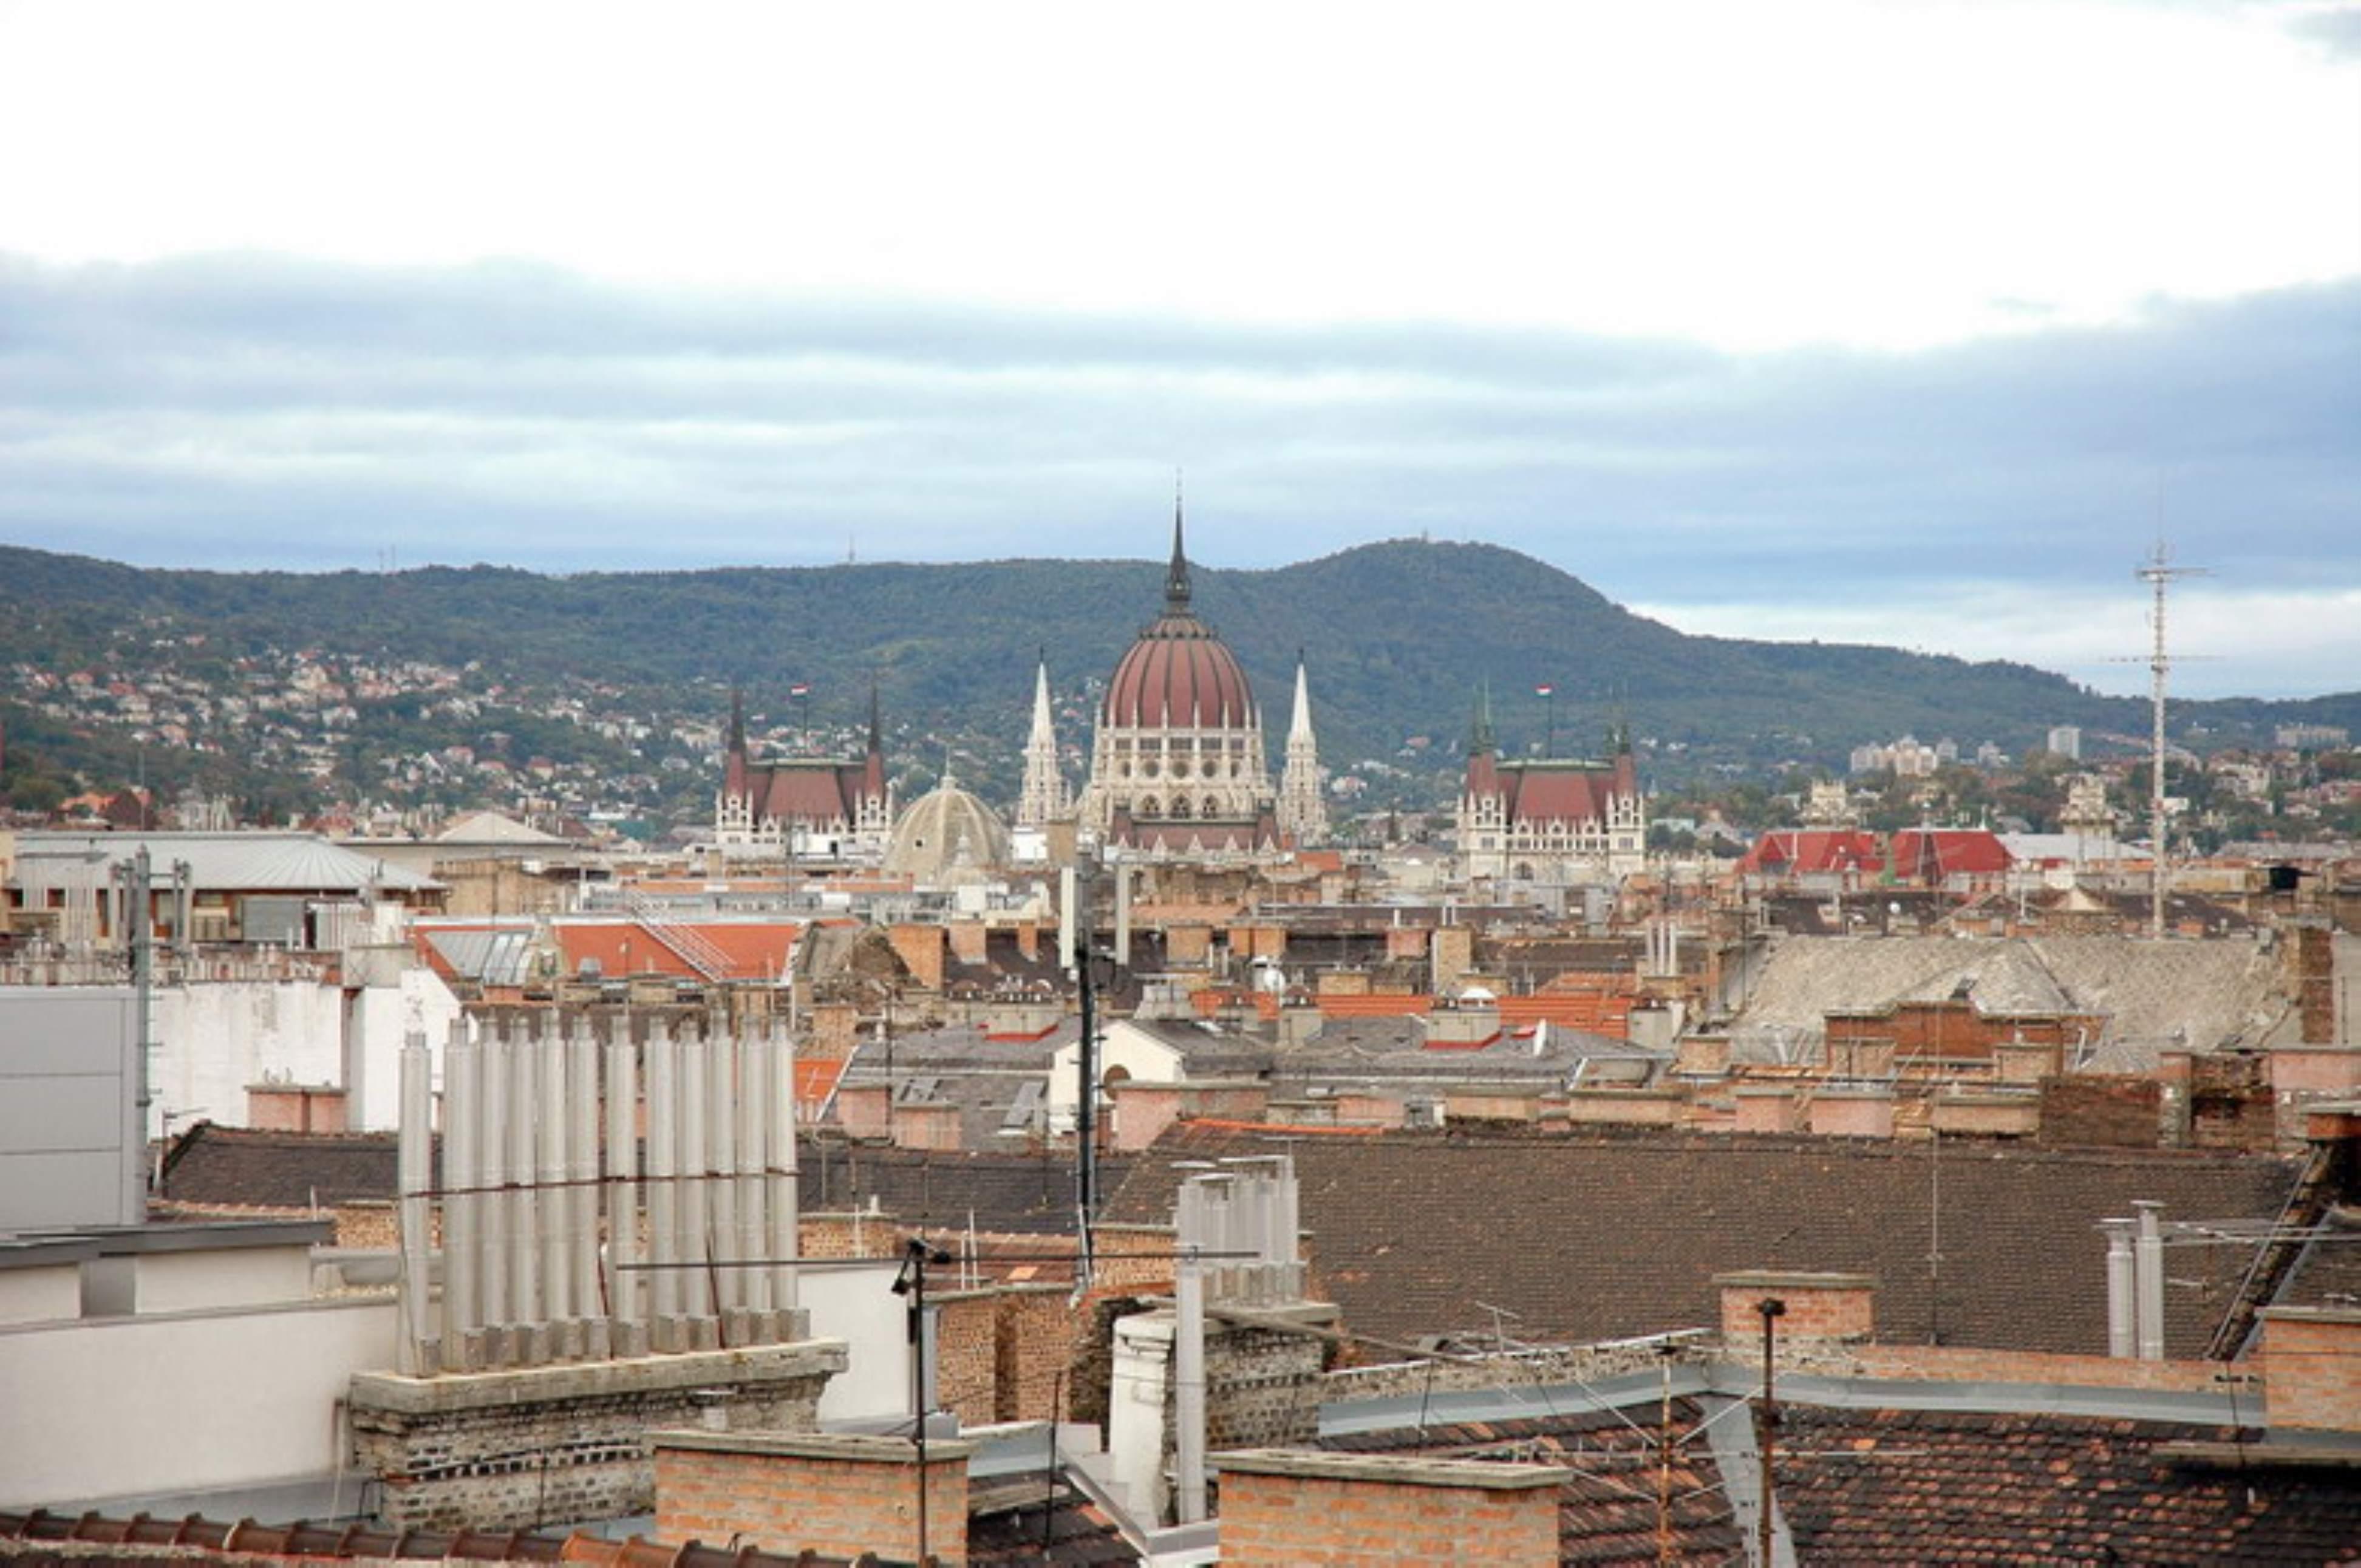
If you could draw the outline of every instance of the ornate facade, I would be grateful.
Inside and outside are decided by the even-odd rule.
[[[792,857],[872,859],[884,853],[895,822],[894,791],[885,771],[876,696],[873,690],[866,753],[859,760],[787,758],[756,761],[750,754],[745,734],[742,699],[735,695],[725,757],[725,778],[716,802],[715,841],[723,846],[763,846]]]
[[[1177,507],[1163,613],[1142,631],[1115,669],[1100,711],[1090,778],[1079,808],[1082,825],[1108,846],[1140,853],[1186,855],[1268,853],[1281,849],[1281,831],[1268,768],[1260,714],[1245,674],[1226,644],[1195,613],[1180,512]]]
[[[1643,869],[1647,826],[1628,734],[1618,732],[1609,762],[1544,760],[1502,762],[1493,736],[1488,700],[1480,710],[1471,738],[1467,774],[1455,817],[1462,872],[1470,879],[1564,883],[1628,876]]]

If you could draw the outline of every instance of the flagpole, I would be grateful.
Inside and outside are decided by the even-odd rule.
[[[1544,701],[1546,719],[1546,737],[1543,757],[1545,761],[1554,759],[1554,683],[1542,683],[1536,689]]]

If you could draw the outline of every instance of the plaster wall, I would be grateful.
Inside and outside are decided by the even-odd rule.
[[[81,1269],[78,1264],[69,1262],[41,1266],[0,1270],[0,1327],[71,1320],[79,1316],[81,1302]]]
[[[393,1364],[396,1309],[390,1295],[243,1310],[148,1316],[0,1330],[0,1508],[19,1508],[170,1492],[244,1486],[330,1473],[342,1456],[336,1410],[352,1374]]]
[[[798,1302],[808,1313],[813,1336],[845,1341],[849,1354],[849,1367],[829,1379],[819,1398],[818,1418],[823,1425],[885,1418],[907,1419],[910,1411],[909,1355],[903,1301],[889,1289],[899,1270],[898,1260],[888,1256],[870,1267],[836,1266],[802,1272],[798,1277]]]
[[[228,1310],[307,1300],[311,1295],[313,1266],[310,1245],[299,1245],[147,1253],[136,1255],[136,1310],[143,1314]]]

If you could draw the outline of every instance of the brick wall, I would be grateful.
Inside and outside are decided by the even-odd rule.
[[[1822,1089],[1812,1094],[1806,1113],[1808,1130],[1816,1135],[1891,1138],[1894,1131],[1894,1100],[1890,1091]]]
[[[957,1151],[961,1146],[961,1113],[959,1105],[947,1102],[906,1102],[895,1108],[890,1119],[891,1138],[895,1146],[919,1150]]]
[[[2133,1076],[2076,1075],[2044,1079],[2040,1085],[2040,1123],[2037,1139],[2046,1145],[2155,1148],[2160,1140],[2164,1085],[2154,1080]]]
[[[1579,1090],[1566,1097],[1565,1115],[1569,1124],[1607,1124],[1664,1126],[1678,1125],[1685,1108],[1684,1095],[1675,1091],[1617,1090]]]
[[[1114,1086],[1114,1147],[1121,1152],[1134,1152],[1147,1147],[1180,1116],[1182,1091],[1178,1084],[1154,1083],[1137,1080],[1122,1081]]]
[[[1210,927],[1193,922],[1174,922],[1165,927],[1166,958],[1169,964],[1200,967],[1207,962],[1211,946],[1212,930]]]
[[[1826,1036],[1832,1053],[1842,1041],[1872,1038],[1890,1042],[1899,1056],[1918,1060],[1990,1060],[2000,1045],[2019,1041],[2043,1045],[2057,1045],[2099,1033],[2105,1021],[2094,1015],[2047,1014],[2009,1017],[1982,1014],[1971,1001],[1899,1002],[1885,1009],[1858,1014],[1829,1013],[1825,1019]]]
[[[2266,1376],[2268,1417],[2272,1429],[2361,1431],[2361,1310],[2341,1308],[2273,1308],[2264,1309],[2261,1358]]]
[[[1434,929],[1432,939],[1434,972],[1432,981],[1438,994],[1447,992],[1457,987],[1474,965],[1474,928],[1466,926],[1447,926]]]
[[[1795,1092],[1791,1087],[1741,1087],[1734,1093],[1736,1130],[1742,1132],[1784,1133],[1795,1131],[1801,1124],[1801,1106]]]
[[[905,1439],[869,1436],[684,1431],[654,1432],[655,1539],[666,1545],[728,1544],[790,1554],[808,1552],[855,1559],[865,1553],[904,1562],[918,1560],[919,1491],[914,1445]],[[975,1444],[955,1440],[930,1442],[924,1482],[928,1553],[947,1564],[967,1561],[968,1462]]]
[[[431,1378],[370,1374],[353,1377],[347,1401],[356,1467],[379,1478],[381,1517],[402,1528],[503,1530],[648,1511],[656,1498],[645,1436],[652,1429],[694,1425],[717,1411],[735,1427],[809,1431],[825,1380],[846,1366],[842,1343],[833,1341]]]
[[[2202,1148],[2267,1151],[2276,1147],[2278,1134],[2277,1102],[2269,1083],[2269,1064],[2267,1058],[2242,1056],[2191,1057],[2188,1101],[2191,1145]]]
[[[2334,932],[2323,925],[2304,925],[2297,928],[2294,956],[2302,1038],[2305,1043],[2325,1044],[2336,1041]]]
[[[906,1239],[896,1217],[890,1213],[841,1212],[831,1213],[806,1212],[798,1216],[799,1254],[806,1258],[848,1258],[899,1256]]]
[[[346,1131],[346,1091],[341,1087],[270,1084],[249,1086],[247,1091],[247,1125],[258,1130],[331,1134]]]
[[[984,1425],[997,1420],[997,1356],[998,1292],[989,1289],[929,1292],[928,1301],[936,1311],[934,1321],[937,1397],[939,1407],[956,1413],[963,1426]]]
[[[1559,1563],[1559,1489],[1573,1475],[1567,1468],[1537,1464],[1295,1453],[1219,1453],[1223,1563],[1307,1568],[1357,1565],[1482,1563],[1499,1568],[1541,1568]]]
[[[931,925],[898,924],[887,927],[885,933],[895,953],[920,989],[939,992],[942,987],[945,970],[946,932],[943,927]],[[983,930],[980,925],[974,927],[976,956],[961,961],[974,962],[982,959]]]
[[[1768,1298],[1784,1302],[1785,1312],[1776,1321],[1775,1338],[1797,1343],[1868,1342],[1873,1338],[1874,1278],[1861,1274],[1772,1271],[1747,1271],[1714,1276],[1719,1295],[1723,1337],[1735,1347],[1745,1342],[1760,1346],[1764,1323],[1758,1306]]]
[[[2038,1131],[2041,1109],[2038,1100],[2026,1095],[2007,1096],[1993,1094],[1938,1094],[1930,1101],[1930,1118],[1933,1128],[1944,1134],[1994,1136],[2028,1136]]]
[[[848,1003],[822,1003],[811,1009],[811,1036],[804,1054],[816,1060],[843,1060],[851,1055],[857,1036],[858,1014],[854,1005]]]
[[[840,1083],[834,1100],[834,1115],[838,1124],[849,1136],[859,1138],[883,1138],[889,1125],[887,1113],[891,1086],[885,1083],[862,1084]]]

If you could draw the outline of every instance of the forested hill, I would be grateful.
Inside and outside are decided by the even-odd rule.
[[[855,717],[873,677],[896,731],[1005,747],[1011,776],[1027,718],[1036,652],[1045,652],[1076,743],[1082,703],[1161,603],[1160,563],[1038,561],[551,576],[489,567],[308,575],[154,570],[0,547],[0,665],[20,667],[0,696],[23,701],[22,669],[61,673],[120,657],[126,637],[203,670],[268,649],[469,665],[514,688],[593,682],[643,711],[718,712],[734,685],[756,708],[782,712],[789,683],[810,682],[816,718]],[[1840,762],[1852,745],[1906,733],[2024,750],[2054,723],[2136,735],[2147,724],[2142,704],[2097,696],[2041,670],[1862,647],[1692,638],[1620,609],[1569,574],[1509,550],[1476,544],[1396,540],[1272,571],[1195,570],[1197,609],[1233,646],[1254,681],[1276,749],[1298,648],[1308,661],[1325,761],[1396,758],[1409,737],[1426,736],[1437,759],[1461,744],[1477,694],[1489,685],[1503,748],[1517,752],[1540,744],[1546,718],[1534,685],[1554,683],[1560,752],[1594,751],[1619,711],[1672,774],[1717,762]],[[2176,710],[2224,744],[2297,718],[2361,727],[2361,694],[2295,703],[2213,702]]]

